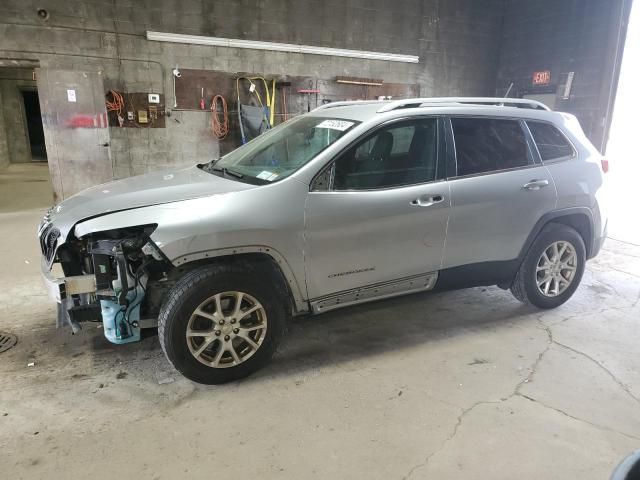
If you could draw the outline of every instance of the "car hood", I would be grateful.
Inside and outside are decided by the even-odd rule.
[[[196,166],[183,169],[156,172],[106,183],[84,190],[70,197],[51,209],[48,214],[48,219],[60,229],[64,237],[73,226],[80,221],[109,213],[137,208],[250,189],[257,186],[225,178],[205,172]],[[153,223],[153,219],[149,219],[149,223]]]

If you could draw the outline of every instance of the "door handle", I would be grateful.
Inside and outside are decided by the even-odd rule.
[[[440,194],[428,196],[422,196],[410,202],[410,205],[414,206],[427,207],[441,202],[444,200],[444,196]]]
[[[538,190],[543,187],[545,187],[549,185],[549,181],[545,179],[541,180],[533,180],[523,185],[523,188],[527,190]]]

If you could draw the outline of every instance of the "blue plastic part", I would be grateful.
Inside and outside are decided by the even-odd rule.
[[[129,291],[127,298],[129,302],[128,307],[121,305],[116,301],[112,300],[100,300],[103,324],[104,336],[111,342],[115,344],[122,344],[136,342],[140,340],[140,329],[139,325],[140,315],[140,306],[145,295],[144,289],[139,285],[137,289]]]

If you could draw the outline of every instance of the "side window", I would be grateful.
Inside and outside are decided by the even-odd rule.
[[[574,152],[572,147],[563,134],[554,126],[547,123],[531,121],[526,121],[535,142],[541,157],[542,161],[574,156]]]
[[[455,142],[457,163],[457,175],[460,176],[513,168],[520,167],[533,163],[526,141],[525,135],[518,120],[510,120],[483,118],[451,118]]]
[[[438,143],[437,119],[433,118],[395,124],[380,130],[346,152],[335,161],[334,190],[361,190],[383,188],[429,182],[436,179]]]

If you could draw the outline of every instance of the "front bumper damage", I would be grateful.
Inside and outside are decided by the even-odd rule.
[[[140,340],[142,324],[146,326],[152,326],[153,321],[140,322],[140,309],[145,290],[144,284],[145,280],[138,279],[135,286],[127,290],[126,295],[121,296],[119,289],[97,290],[96,275],[92,274],[75,276],[57,277],[49,270],[45,257],[42,261],[42,277],[50,299],[58,304],[57,327],[70,327],[74,334],[80,332],[82,321],[102,322],[105,337],[111,342],[117,344],[136,342]],[[114,283],[120,284],[117,279]]]
[[[43,256],[41,262],[41,268],[43,281],[49,297],[51,300],[60,304],[69,296],[80,294],[91,293],[96,292],[96,284],[95,275],[85,275],[62,277],[58,277],[54,276],[48,265],[45,257]]]
[[[89,238],[82,240],[72,240],[73,244],[68,244],[56,242],[52,245],[41,239],[42,252],[41,267],[42,278],[49,297],[58,304],[57,327],[69,326],[74,334],[81,330],[81,322],[103,322],[103,331],[106,338],[113,343],[128,343],[140,340],[141,328],[155,326],[156,319],[140,320],[149,276],[149,270],[157,260],[141,251],[145,243],[150,243],[157,249],[145,232],[136,237],[118,238]],[[52,271],[52,266],[59,262],[65,274],[60,277]]]
[[[96,290],[95,275],[85,275],[62,277],[56,277],[49,268],[47,260],[43,255],[41,263],[42,279],[50,299],[57,303],[57,317],[56,324],[58,328],[69,326],[74,334],[81,330],[80,322],[87,320],[99,321],[99,309],[88,303],[88,299]]]

